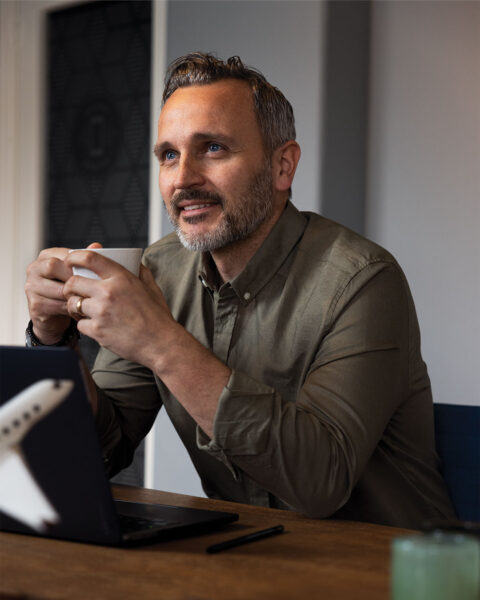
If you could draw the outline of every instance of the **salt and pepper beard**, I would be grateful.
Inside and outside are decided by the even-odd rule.
[[[185,190],[178,193],[170,207],[165,203],[168,216],[181,242],[186,249],[193,251],[213,251],[233,243],[247,239],[263,223],[272,215],[274,207],[272,169],[269,161],[265,161],[263,166],[251,179],[245,191],[232,199],[226,208],[222,197],[218,194],[202,190]],[[180,216],[181,209],[178,207],[178,203],[185,200],[208,200],[218,202],[223,210],[223,218],[214,230],[200,233],[182,231]],[[190,223],[201,222],[205,217],[201,215],[183,218]]]

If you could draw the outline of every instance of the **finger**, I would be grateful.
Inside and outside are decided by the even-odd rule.
[[[69,252],[69,248],[61,247],[54,247],[50,248],[43,249],[40,253],[38,258],[41,259],[51,257],[55,257],[62,260],[67,256]]]
[[[74,317],[77,322],[77,328],[80,334],[94,339],[94,333],[92,327],[92,319],[88,318],[80,318],[78,316]]]
[[[43,299],[50,299],[64,301],[63,290],[64,282],[71,276],[72,272],[65,266],[61,257],[65,255],[66,249],[52,249],[41,252],[39,258],[27,267],[27,277],[25,283],[25,291],[30,304],[31,301],[39,302]]]
[[[141,264],[140,272],[139,276],[142,282],[145,286],[150,296],[156,304],[160,306],[171,316],[170,308],[169,308],[162,291],[156,282],[150,269]]]
[[[160,292],[161,294],[161,290],[154,278],[153,274],[149,268],[142,264],[141,263],[140,268],[139,279],[152,291],[157,294]]]
[[[88,318],[86,311],[88,308],[88,303],[89,299],[81,296],[71,296],[67,302],[68,312],[71,316],[77,320],[83,318]]]
[[[45,279],[65,282],[72,274],[72,270],[64,263],[64,257],[49,255],[42,255],[42,252],[38,259],[30,265],[27,272],[29,276],[37,276]]]
[[[87,246],[87,249],[96,249],[103,248],[102,244],[98,242],[93,242]]]
[[[68,316],[67,302],[64,300],[57,300],[43,297],[38,295],[33,295],[28,300],[29,311],[32,317],[42,322],[52,318],[52,316]]]
[[[62,248],[49,248],[41,251],[37,260],[32,265],[38,265],[41,269],[43,276],[51,278],[55,278],[64,281],[71,275],[71,271],[65,268],[64,259],[69,255],[69,248]]]
[[[150,269],[141,263],[140,266],[139,279],[149,286],[153,283],[156,287],[156,283],[153,277],[153,275]]]
[[[65,299],[69,300],[70,298],[75,296],[90,297],[94,296],[98,288],[99,281],[94,279],[77,275],[72,275],[63,287],[63,295]]]
[[[142,282],[147,288],[149,292],[153,297],[154,299],[158,299],[159,296],[163,296],[159,287],[156,282],[150,269],[149,269],[142,264],[141,263],[140,268],[139,277]]]
[[[25,285],[25,291],[27,295],[27,298],[34,295],[44,298],[63,301],[64,297],[63,291],[64,287],[64,282],[53,280],[41,277],[31,277],[26,280]]]
[[[112,260],[96,252],[92,252],[87,250],[76,250],[68,255],[64,263],[69,267],[80,267],[88,269],[94,272],[102,279],[110,277],[116,273],[123,271],[128,272],[124,267]]]

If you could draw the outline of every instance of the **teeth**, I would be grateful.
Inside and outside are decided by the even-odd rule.
[[[192,205],[183,207],[184,210],[187,211],[194,210],[207,207],[210,205],[208,204],[199,204],[197,205]]]

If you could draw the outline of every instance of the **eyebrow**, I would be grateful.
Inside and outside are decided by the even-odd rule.
[[[210,141],[214,140],[228,145],[232,145],[233,141],[231,137],[227,135],[216,132],[200,132],[193,134],[192,138],[194,142]],[[175,145],[166,140],[166,141],[159,143],[155,144],[153,151],[157,158],[160,160],[164,151],[167,149],[176,147]]]
[[[166,143],[164,143],[160,144],[156,143],[153,149],[153,152],[159,161],[161,159],[163,152],[166,148],[170,146],[170,144]]]

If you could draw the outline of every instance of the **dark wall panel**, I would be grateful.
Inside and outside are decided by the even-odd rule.
[[[93,241],[99,241],[106,246],[146,246],[148,233],[148,204],[150,129],[151,1],[101,1],[88,3],[50,13],[48,19],[48,96],[46,221],[46,246],[82,247]]]

